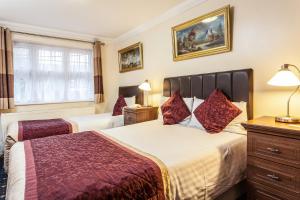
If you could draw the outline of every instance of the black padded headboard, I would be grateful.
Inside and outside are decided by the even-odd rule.
[[[204,99],[208,97],[213,90],[217,88],[223,91],[224,94],[232,101],[238,102],[243,101],[247,102],[248,119],[253,119],[253,69],[243,69],[241,70],[237,70],[221,72],[210,73],[202,74],[174,77],[164,78],[163,93],[164,96],[169,96],[178,90],[179,90],[182,97],[192,97],[196,96],[198,98]]]
[[[122,86],[120,87],[119,88],[119,96],[122,95],[125,97],[129,97],[136,96],[136,103],[139,104],[143,105],[144,101],[144,95],[143,91],[138,88],[138,86]]]

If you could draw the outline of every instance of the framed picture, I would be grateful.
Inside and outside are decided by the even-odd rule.
[[[142,69],[143,67],[143,52],[142,43],[138,42],[140,43],[137,43],[125,48],[118,51],[119,55],[119,70],[121,73],[135,70]]]
[[[231,51],[230,24],[230,5],[222,8],[179,25],[172,28],[173,42],[173,57],[174,61],[176,61],[198,57],[216,54]]]

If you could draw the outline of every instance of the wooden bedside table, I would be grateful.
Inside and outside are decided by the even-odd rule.
[[[248,130],[247,139],[247,167],[248,199],[285,200],[300,200],[300,124],[288,124],[275,122],[274,117],[261,117],[244,123],[243,126]]]
[[[134,108],[130,108],[126,107],[125,109],[124,107],[124,124],[127,125],[143,122],[157,119],[158,115],[158,107],[146,107]]]

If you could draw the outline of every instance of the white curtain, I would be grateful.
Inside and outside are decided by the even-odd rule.
[[[93,101],[94,99],[93,67],[92,62],[92,49],[80,49],[54,46],[30,43],[14,42],[14,71],[15,75],[14,79],[15,83],[15,101],[16,105],[35,104],[68,102],[83,101]]]

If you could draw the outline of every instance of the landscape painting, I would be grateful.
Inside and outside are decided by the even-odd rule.
[[[137,43],[135,44],[130,46],[123,49],[119,50],[119,71],[122,72],[126,72],[144,68],[143,67],[143,56],[142,43]]]
[[[175,61],[193,58],[196,57],[210,55],[230,51],[230,25],[229,16],[230,6],[227,6],[218,10],[179,25],[172,28],[173,38],[173,53]]]

